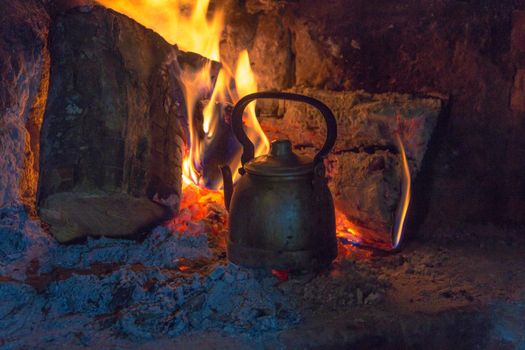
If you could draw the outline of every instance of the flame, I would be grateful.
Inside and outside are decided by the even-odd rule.
[[[393,130],[394,140],[401,156],[402,177],[401,182],[401,196],[396,211],[394,223],[392,230],[391,237],[385,237],[385,233],[376,232],[365,227],[356,225],[347,218],[345,214],[340,211],[336,208],[336,231],[339,239],[345,247],[340,249],[340,255],[344,256],[349,254],[349,248],[348,243],[354,246],[368,246],[383,250],[394,250],[400,247],[404,233],[406,218],[410,202],[411,194],[411,176],[406,153],[400,134],[400,129]]]
[[[399,133],[395,133],[395,140],[398,148],[401,154],[402,166],[402,192],[400,200],[400,203],[396,212],[396,218],[392,238],[392,245],[393,249],[398,248],[402,240],[406,218],[411,196],[411,176],[405,149]]]
[[[212,143],[218,128],[220,116],[220,106],[229,103],[235,103],[246,95],[257,91],[256,79],[252,70],[247,50],[243,50],[240,54],[237,62],[234,77],[227,72],[232,71],[226,67],[220,70],[212,89],[211,85],[210,72],[211,66],[207,66],[198,72],[191,72],[183,71],[180,77],[184,90],[187,107],[187,113],[189,117],[188,123],[190,132],[189,149],[183,163],[183,179],[186,184],[191,183],[202,187],[207,185],[203,173],[204,164],[203,156],[207,145]],[[246,107],[244,120],[247,134],[254,144],[256,157],[269,152],[269,142],[256,117],[255,102]],[[195,105],[201,97],[206,95],[211,89],[212,93],[202,112],[202,125],[195,125]],[[240,167],[240,149],[228,162],[231,169],[235,170]],[[232,80],[235,84],[235,90],[231,91],[229,87]],[[235,182],[239,176],[238,172],[233,172]],[[217,189],[220,183],[216,186],[208,185],[211,189]],[[199,129],[203,131],[204,137],[198,135]]]
[[[247,50],[243,50],[239,56],[235,73],[235,80],[237,93],[239,94],[238,99],[239,99],[251,93],[257,92],[257,86],[255,77],[251,69],[251,66]],[[255,101],[247,105],[246,109],[248,116],[245,121],[248,136],[253,142],[255,138],[255,155],[256,157],[262,154],[266,154],[269,150],[270,147],[269,142],[256,117],[255,108]]]
[[[243,50],[239,55],[234,71],[223,62],[216,79],[212,79],[213,61],[209,61],[199,69],[184,67],[180,72],[178,77],[183,87],[188,117],[188,132],[187,149],[182,162],[183,182],[183,197],[181,201],[181,212],[171,223],[177,231],[201,232],[202,227],[187,224],[201,219],[209,214],[206,206],[213,202],[221,202],[222,195],[215,190],[221,185],[215,183],[210,190],[204,188],[206,181],[203,174],[204,164],[203,154],[219,133],[219,125],[225,121],[221,117],[221,106],[237,102],[240,98],[257,91],[256,78],[252,70],[247,50]],[[216,5],[213,11],[209,11],[210,0],[97,0],[100,4],[126,15],[163,36],[169,43],[177,45],[181,50],[193,52],[214,61],[220,62],[220,40],[224,25],[224,10]],[[410,198],[410,174],[404,148],[399,135],[395,135],[402,157],[403,175],[402,194],[396,217],[392,240],[392,248],[397,248],[401,240]],[[247,135],[254,144],[256,157],[269,151],[269,142],[256,117],[255,102],[248,105],[245,111],[244,122]],[[366,238],[369,234],[348,220],[344,214],[337,210],[337,234],[339,238],[355,245],[369,244]],[[228,164],[232,170],[238,169],[240,165],[240,149],[230,158]],[[232,171],[235,181],[239,176],[238,171]],[[202,122],[195,116],[202,111]],[[198,104],[207,100],[206,104],[197,108]]]
[[[219,61],[220,57],[219,47],[221,34],[224,26],[224,12],[220,7],[214,10],[210,20],[207,15],[210,0],[97,0],[100,4],[126,15],[159,34],[170,43],[178,45],[180,49],[197,53],[212,60]]]
[[[343,238],[356,245],[360,245],[362,243],[360,239],[361,235],[358,227],[349,220],[346,215],[336,208],[336,232],[338,237]]]
[[[195,71],[188,68],[181,71],[179,78],[182,84],[185,98],[188,119],[189,139],[189,146],[183,161],[183,181],[186,183],[193,183],[197,185],[201,183],[201,177],[199,169],[201,168],[200,156],[202,153],[202,144],[198,132],[199,128],[195,123],[195,107],[201,97],[206,95],[212,87],[211,74],[211,61],[204,65],[202,69]]]
[[[197,235],[206,232],[206,225],[211,225],[211,233],[215,234],[219,234],[225,230],[227,226],[227,216],[226,211],[223,206],[217,206],[216,203],[220,204],[224,202],[222,192],[199,187],[191,183],[184,186],[180,203],[180,209],[179,214],[167,223],[167,227],[176,232]],[[211,215],[215,218],[211,220],[205,222],[201,221]]]
[[[213,138],[217,125],[218,120],[215,116],[216,112],[216,108],[215,107],[218,102],[225,100],[225,94],[224,92],[227,88],[227,83],[228,77],[224,70],[221,70],[218,75],[213,92],[209,101],[203,111],[203,123],[202,127],[204,132],[208,138]]]
[[[216,188],[220,186],[220,182],[208,183],[204,175],[204,155],[207,146],[212,144],[217,135],[222,111],[221,106],[237,102],[242,97],[257,90],[256,79],[251,69],[248,53],[245,49],[240,53],[235,73],[224,63],[214,82],[212,78],[212,61],[207,62],[201,69],[183,67],[178,77],[183,87],[188,117],[188,133],[187,148],[183,163],[183,181],[185,185],[191,184]],[[208,16],[210,0],[98,0],[101,4],[126,15],[163,36],[169,43],[178,45],[180,49],[197,53],[209,59],[220,62],[219,44],[224,26],[224,10],[216,6]],[[256,118],[255,106],[252,102],[246,111],[245,118],[246,132],[256,146],[255,155],[260,155],[269,151],[269,143]],[[240,153],[238,149],[227,161],[232,171],[240,166]],[[199,110],[196,105],[207,99],[207,103]],[[202,124],[197,116],[198,113],[202,113]],[[232,85],[236,87],[235,91],[229,90]]]

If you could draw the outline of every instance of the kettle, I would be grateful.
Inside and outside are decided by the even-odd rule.
[[[227,242],[228,259],[234,263],[246,267],[297,270],[309,270],[327,267],[337,255],[337,246],[335,230],[335,213],[333,201],[327,182],[323,160],[332,148],[336,140],[337,128],[335,117],[327,106],[314,98],[292,93],[270,92],[258,92],[242,97],[234,107],[231,118],[233,133],[243,147],[239,181],[233,186],[231,169],[227,166],[222,167],[225,203],[229,213],[229,236]],[[316,107],[322,114],[327,126],[327,136],[324,145],[313,160],[293,153],[291,141],[285,139],[272,142],[269,154],[260,156],[254,159],[254,146],[244,131],[242,118],[245,107],[255,99],[280,99],[304,102]]]

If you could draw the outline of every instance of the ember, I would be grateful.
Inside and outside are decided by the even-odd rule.
[[[271,272],[273,273],[271,274],[278,278],[281,282],[284,282],[288,280],[289,278],[289,271],[287,270],[279,270],[273,269]]]
[[[181,207],[178,215],[168,222],[167,226],[175,232],[187,233],[196,235],[204,233],[207,229],[211,229],[212,234],[218,235],[220,233],[224,233],[227,223],[227,216],[224,208],[222,192],[207,189],[191,184],[185,184],[183,190],[183,194],[181,200]],[[203,221],[210,221],[207,228]]]

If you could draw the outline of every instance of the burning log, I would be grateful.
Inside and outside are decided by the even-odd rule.
[[[2,16],[0,23],[0,156],[0,208],[14,205],[25,204],[30,207],[34,206],[38,169],[38,140],[47,90],[49,63],[49,54],[47,48],[49,17],[40,1],[31,0],[23,2],[13,1],[0,1],[0,12]]]
[[[88,235],[99,236],[127,236],[135,234],[178,211],[181,189],[181,167],[185,135],[186,111],[183,91],[176,74],[182,64],[199,65],[206,61],[199,55],[181,53],[158,35],[126,17],[110,10],[95,6],[69,10],[56,18],[50,33],[51,71],[51,83],[42,132],[39,190],[39,212],[43,220],[50,225],[52,234],[63,243]]]
[[[331,176],[330,186],[337,208],[354,226],[349,232],[353,231],[355,240],[384,248],[391,248],[394,231],[401,214],[398,209],[404,205],[400,200],[402,196],[403,178],[410,174],[413,181],[421,166],[433,130],[442,107],[442,100],[433,97],[417,98],[405,95],[393,94],[374,95],[362,92],[339,92],[310,89],[303,89],[299,92],[316,98],[326,103],[333,110],[338,122],[338,140],[328,160],[328,170]],[[290,102],[286,102],[279,107],[283,115],[282,119],[266,118],[263,122],[263,128],[270,131],[271,136],[288,138],[305,153],[312,155],[320,148],[326,131],[322,120],[315,110],[303,105]],[[400,137],[407,156],[409,174],[403,173],[403,161],[399,143],[396,140],[396,134]]]

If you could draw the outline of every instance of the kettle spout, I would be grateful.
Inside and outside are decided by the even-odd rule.
[[[226,209],[229,211],[233,190],[233,182],[231,169],[226,165],[227,166],[222,166],[220,169],[222,174],[223,182],[224,201]]]

